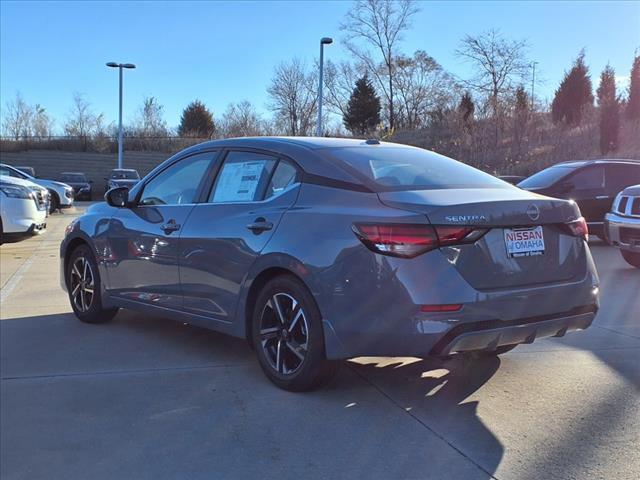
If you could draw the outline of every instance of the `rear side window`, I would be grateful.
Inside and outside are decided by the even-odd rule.
[[[239,202],[251,202],[261,200],[278,159],[272,156],[251,152],[232,151],[227,154],[209,198],[209,202],[216,203]]]
[[[607,188],[612,190],[612,192],[617,192],[631,185],[640,184],[640,164],[637,165],[633,164],[611,164],[606,166],[606,180]]]
[[[342,163],[367,183],[373,183],[377,190],[400,190],[446,188],[507,188],[508,184],[488,174],[462,163],[436,153],[416,148],[383,148],[365,146],[327,149],[326,152],[331,159]]]
[[[268,198],[277,195],[293,184],[298,180],[298,172],[295,166],[285,160],[281,160],[278,164],[273,174],[266,191],[265,198]]]

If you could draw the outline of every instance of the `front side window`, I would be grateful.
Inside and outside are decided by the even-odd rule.
[[[145,205],[176,205],[193,203],[196,199],[198,188],[214,156],[214,152],[207,152],[188,157],[174,164],[163,171],[146,184],[142,193],[140,204]]]
[[[571,185],[573,190],[588,190],[604,188],[604,168],[601,166],[591,166],[580,170],[570,177],[569,182]]]
[[[527,189],[532,188],[547,188],[553,185],[563,178],[570,174],[572,172],[573,168],[569,166],[559,165],[547,168],[530,176],[518,183],[518,187]]]
[[[216,203],[241,202],[250,202],[262,200],[264,193],[277,159],[271,156],[252,152],[231,151],[226,157],[223,165],[217,177],[216,182],[209,198],[209,202]]]

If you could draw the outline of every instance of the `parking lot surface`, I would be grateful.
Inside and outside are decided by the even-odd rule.
[[[640,273],[623,262],[617,250],[595,241],[591,246],[601,279],[601,309],[591,329],[519,347],[498,359],[458,358],[446,361],[405,358],[358,358],[345,363],[336,380],[323,390],[298,395],[279,390],[266,380],[246,342],[161,318],[121,310],[112,323],[88,326],[76,320],[58,283],[58,249],[66,224],[84,208],[79,208],[49,217],[47,234],[0,246],[1,285],[0,364],[0,476],[3,480],[54,478],[120,479],[229,478],[504,479],[637,479],[640,475]]]

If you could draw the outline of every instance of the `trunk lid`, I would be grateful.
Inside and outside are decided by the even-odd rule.
[[[381,202],[388,206],[425,214],[429,222],[434,225],[461,225],[489,228],[488,232],[475,243],[439,248],[447,259],[473,287],[482,290],[498,289],[567,281],[585,276],[586,268],[584,240],[570,235],[563,225],[580,217],[579,209],[573,202],[545,197],[513,187],[505,188],[453,189],[383,192],[378,194]],[[513,228],[541,226],[544,240],[544,253],[540,255],[513,257],[507,251],[506,233],[510,233]]]

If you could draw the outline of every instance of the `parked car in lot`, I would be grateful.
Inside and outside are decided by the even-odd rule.
[[[74,198],[78,200],[92,200],[92,187],[93,181],[89,180],[83,172],[62,172],[60,175],[60,181],[72,187],[74,194]]]
[[[70,186],[60,182],[32,177],[32,176],[9,165],[4,164],[0,164],[0,175],[26,180],[46,188],[49,192],[49,210],[53,212],[59,209],[72,207],[74,198],[73,190]]]
[[[27,235],[35,233],[40,233],[46,229],[46,222],[48,202],[48,193],[46,189],[23,179],[6,176],[0,176],[0,245],[7,237]]]
[[[32,177],[37,177],[36,174],[35,170],[33,167],[27,166],[17,166],[15,168],[27,174]]]
[[[106,179],[105,192],[112,188],[121,187],[126,187],[131,188],[135,186],[140,180],[139,173],[134,169],[113,169],[110,173],[108,178],[104,178]]]
[[[334,374],[338,360],[358,356],[446,356],[458,353],[497,355],[541,337],[558,336],[590,326],[598,309],[598,276],[586,241],[587,227],[575,203],[532,194],[466,165],[427,150],[371,140],[300,138],[227,139],[203,143],[178,153],[153,170],[134,189],[114,188],[105,195],[107,202],[93,205],[69,226],[60,247],[61,280],[77,318],[88,323],[108,322],[120,308],[151,312],[247,339],[255,349],[265,376],[282,388],[298,391],[320,386]]]
[[[588,224],[590,232],[604,239],[604,217],[610,210],[616,194],[626,187],[640,182],[640,162],[632,160],[586,160],[560,163],[539,172],[518,183],[518,187],[537,193],[551,197],[574,200],[578,205]]]
[[[618,194],[614,201],[612,211],[605,216],[605,230],[606,240],[611,244],[620,248],[621,255],[627,263],[637,268],[640,268],[640,184],[628,187]]]

